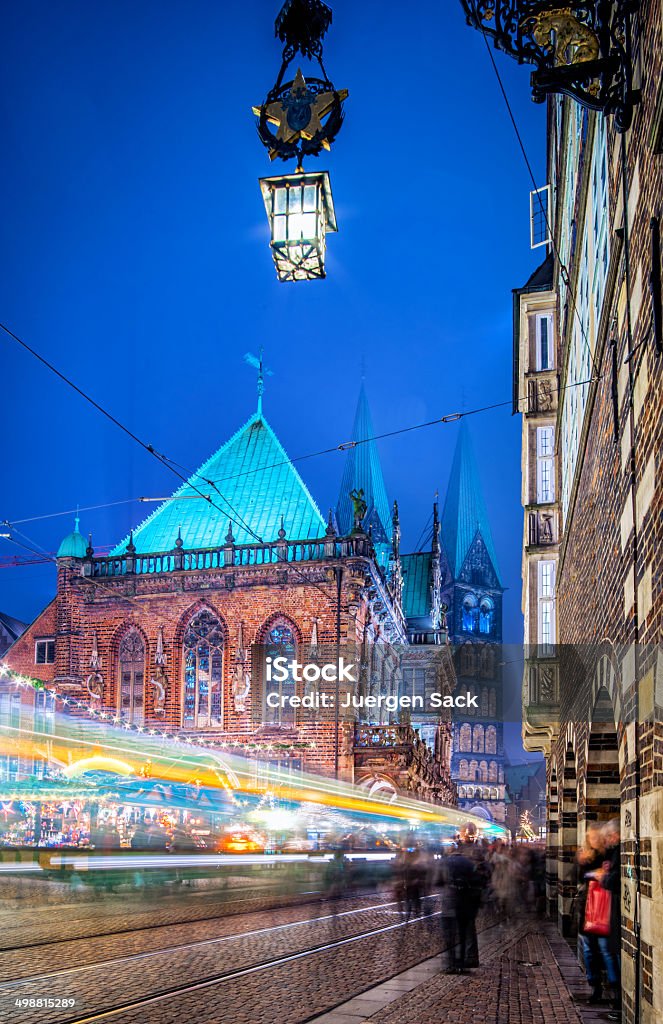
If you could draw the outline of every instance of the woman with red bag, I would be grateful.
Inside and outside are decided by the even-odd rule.
[[[592,990],[587,1002],[591,1004],[603,1002],[603,974],[604,968],[611,993],[611,1000],[615,1001],[619,986],[619,965],[610,942],[611,926],[611,903],[614,896],[600,884],[606,874],[608,855],[602,825],[592,822],[587,828],[584,847],[578,851],[577,859],[579,867],[578,890],[578,918],[587,980]]]

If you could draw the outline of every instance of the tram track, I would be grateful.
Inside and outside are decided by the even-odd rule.
[[[235,933],[166,946],[122,956],[111,957],[101,960],[94,960],[89,963],[4,981],[0,982],[0,993],[23,986],[40,984],[53,979],[78,975],[107,967],[115,968],[122,964],[137,962],[172,953],[220,944],[236,940],[247,939],[275,932],[281,932],[298,927],[313,926],[323,922],[336,921],[369,912],[387,911],[398,906],[397,900],[378,904],[372,904],[338,912]],[[207,918],[201,921],[183,923],[210,924],[218,920],[225,920],[225,914],[217,917]],[[152,927],[152,931],[173,927],[170,925],[158,925]],[[109,938],[122,932],[100,935],[99,938]],[[323,901],[311,901],[310,905],[320,905]],[[58,944],[58,940],[54,940],[46,945]],[[79,940],[59,940],[59,944],[66,942]],[[366,896],[359,896],[354,898],[370,899]],[[271,913],[268,909],[259,913]],[[32,950],[40,947],[25,947]],[[344,903],[353,897],[343,899]],[[136,931],[144,931],[148,929],[136,929]]]
[[[267,959],[254,964],[198,980],[185,985],[170,986],[154,994],[119,1004],[82,1017],[58,1018],[57,1024],[92,1024],[97,1021],[110,1020],[120,1014],[134,1013],[179,996],[187,996],[210,989],[214,986],[228,984],[234,981],[297,962],[303,961],[307,958],[402,929],[427,922],[440,916],[441,911],[436,911],[424,917],[413,918],[369,930],[353,935],[313,945],[303,950]]]

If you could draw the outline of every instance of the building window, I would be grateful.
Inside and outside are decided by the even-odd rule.
[[[479,772],[480,782],[484,783],[488,782],[488,766],[486,761],[482,761],[479,766]]]
[[[555,639],[555,561],[538,561],[538,644],[543,648],[540,652],[543,656],[551,654]]]
[[[547,314],[537,314],[536,319],[536,371],[545,371],[553,368],[553,349],[552,316]]]
[[[459,747],[461,752],[471,752],[471,739],[472,733],[470,724],[466,723],[460,727],[459,736]]]
[[[474,675],[475,669],[475,654],[473,645],[469,642],[466,642],[461,649],[461,675],[466,676],[470,676]]]
[[[472,752],[483,753],[484,751],[484,728],[480,725],[475,725],[473,731]]]
[[[476,632],[478,624],[478,606],[476,597],[472,594],[467,594],[463,600],[462,611],[462,629],[466,632]]]
[[[119,714],[124,721],[141,724],[144,718],[144,682],[145,646],[142,637],[136,629],[130,629],[122,638],[119,649]]]
[[[284,705],[283,698],[288,698],[294,696],[296,692],[295,681],[290,668],[285,680],[266,679],[264,690],[265,700],[263,711],[263,719],[265,723],[276,725],[292,725],[295,721],[295,710],[287,700]],[[290,626],[285,620],[272,626],[265,639],[265,666],[269,657],[273,661],[279,657],[285,657],[288,663],[294,661],[296,656],[296,647],[294,635]],[[270,707],[267,703],[267,697],[272,694],[278,695],[279,703],[277,707]]]
[[[204,609],[194,616],[185,632],[183,644],[184,672],[183,726],[197,728],[222,725],[222,697],[224,636],[220,621],[211,611]]]
[[[537,462],[537,503],[546,503],[554,501],[554,430],[552,426],[536,428]]]
[[[496,727],[491,725],[486,728],[485,739],[485,752],[491,754],[496,754]]]
[[[491,598],[484,596],[481,600],[479,610],[479,632],[485,635],[492,633],[494,617],[494,604]]]
[[[459,763],[459,778],[464,779],[469,779],[469,768],[467,759],[462,759]]]
[[[497,765],[495,761],[491,761],[489,764],[489,782],[498,782],[498,770]]]
[[[51,638],[45,638],[36,641],[35,646],[35,664],[41,665],[44,664],[53,664],[55,660],[55,640]]]

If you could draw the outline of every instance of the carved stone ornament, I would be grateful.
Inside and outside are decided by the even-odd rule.
[[[104,682],[102,674],[98,671],[96,671],[88,675],[86,682],[86,688],[93,702],[100,702],[103,696],[104,686]]]
[[[163,715],[165,711],[168,683],[168,677],[165,669],[161,665],[157,670],[154,676],[150,679],[150,683],[153,689],[153,710],[155,715]]]

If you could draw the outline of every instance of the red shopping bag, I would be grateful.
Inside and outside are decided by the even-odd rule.
[[[589,883],[585,912],[584,933],[607,937],[610,933],[611,903],[611,893],[600,885],[596,880],[592,879]]]

